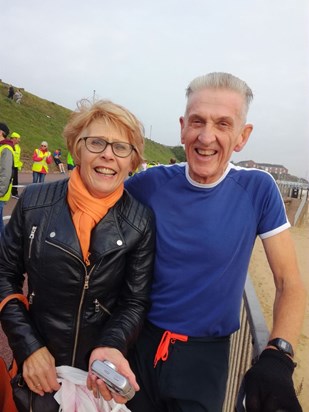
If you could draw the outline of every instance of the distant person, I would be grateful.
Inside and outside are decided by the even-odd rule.
[[[13,142],[14,148],[14,158],[13,177],[12,197],[19,199],[18,190],[18,172],[22,170],[23,163],[21,160],[21,152],[20,141],[21,137],[19,133],[15,132],[11,133],[11,138]]]
[[[3,210],[5,203],[9,200],[11,196],[12,182],[12,170],[14,163],[14,153],[13,144],[12,140],[8,139],[8,136],[10,132],[8,126],[4,123],[0,123],[0,236],[1,238],[4,229],[3,216]]]
[[[7,97],[13,100],[15,91],[13,86],[11,84],[8,89],[8,95]]]
[[[32,157],[33,161],[32,169],[33,175],[33,183],[42,183],[45,181],[45,177],[49,170],[48,166],[52,163],[53,159],[50,151],[48,151],[48,144],[46,141],[42,141],[42,142],[39,148],[35,149],[35,150]]]
[[[17,90],[14,94],[13,99],[17,104],[20,104],[23,97],[23,94],[19,91],[21,90]]]
[[[169,164],[175,164],[176,163],[176,159],[175,158],[171,158],[169,162]]]
[[[174,411],[191,412],[221,412],[225,396],[229,363],[230,335],[239,329],[240,308],[251,254],[257,235],[261,238],[273,275],[276,292],[274,304],[273,324],[266,347],[255,364],[245,375],[246,412],[301,411],[293,384],[292,375],[294,370],[293,351],[297,345],[304,317],[306,294],[299,270],[283,201],[276,183],[269,173],[259,170],[236,167],[229,161],[233,152],[240,152],[247,142],[254,127],[245,120],[253,95],[251,90],[245,82],[228,73],[211,73],[192,80],[187,89],[187,103],[184,115],[180,117],[181,143],[185,145],[186,163],[154,167],[127,180],[125,186],[132,195],[154,211],[157,230],[155,269],[151,295],[152,302],[147,321],[129,360],[141,389],[127,406],[134,412]]]
[[[158,165],[159,164],[155,161],[151,161],[147,163],[147,169],[152,168]]]
[[[68,173],[70,176],[72,172],[76,166],[73,158],[70,152],[68,152],[67,157],[67,165]]]
[[[54,161],[58,168],[60,173],[65,173],[65,170],[64,165],[61,158],[61,151],[60,149],[56,149],[53,154],[53,157]]]

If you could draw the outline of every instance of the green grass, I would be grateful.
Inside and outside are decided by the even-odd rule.
[[[38,97],[22,89],[23,98],[21,104],[17,104],[12,100],[7,98],[8,90],[8,84],[0,82],[0,121],[7,124],[11,132],[16,131],[22,136],[21,140],[22,160],[24,164],[23,170],[30,170],[32,162],[31,158],[33,153],[34,149],[38,147],[42,140],[48,141],[50,151],[60,148],[62,152],[62,159],[66,160],[67,149],[62,134],[63,129],[71,112],[70,110],[47,100]],[[145,150],[144,157],[149,161],[155,161],[166,164],[169,163],[170,158],[176,158],[177,161],[185,161],[185,155],[182,146],[171,147],[160,144],[146,138]]]

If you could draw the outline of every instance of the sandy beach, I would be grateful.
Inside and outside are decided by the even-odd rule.
[[[249,272],[262,308],[267,326],[270,328],[272,324],[272,307],[275,291],[272,278],[272,274],[268,266],[261,241],[257,239],[254,249],[249,268]],[[308,298],[305,318],[298,346],[296,352],[295,360],[298,365],[293,375],[295,387],[304,412],[309,412],[309,300]],[[309,295],[309,213],[307,219],[301,227],[293,227],[290,229],[296,248],[300,270]]]

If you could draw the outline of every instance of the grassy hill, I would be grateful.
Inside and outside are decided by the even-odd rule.
[[[30,170],[32,162],[31,159],[34,149],[38,147],[42,140],[47,140],[51,152],[60,147],[62,153],[62,158],[65,159],[67,152],[66,146],[62,136],[62,132],[70,114],[70,110],[47,100],[38,97],[22,89],[23,98],[21,104],[17,104],[12,100],[7,98],[8,90],[8,84],[0,82],[0,121],[7,124],[11,132],[16,131],[22,136],[21,142],[22,156],[22,160],[24,163],[24,170]],[[176,158],[177,162],[185,160],[185,155],[182,146],[170,147],[157,143],[152,140],[146,138],[145,151],[144,157],[149,161],[157,161],[165,164],[169,163],[169,158]],[[12,86],[16,89],[16,85]]]

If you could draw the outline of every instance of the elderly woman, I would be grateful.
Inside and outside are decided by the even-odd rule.
[[[124,108],[109,101],[99,101],[92,105],[83,103],[72,115],[64,131],[64,137],[77,165],[70,178],[42,185],[30,185],[24,191],[6,227],[0,250],[0,300],[13,293],[22,293],[25,272],[28,276],[28,295],[30,306],[29,313],[20,301],[10,301],[1,313],[1,322],[25,381],[32,392],[41,396],[59,389],[55,366],[68,365],[88,371],[91,364],[95,359],[108,360],[114,364],[119,372],[127,377],[135,390],[139,388],[125,356],[130,345],[137,337],[149,304],[148,297],[152,273],[154,242],[153,218],[151,212],[124,190],[124,179],[141,163],[144,143],[143,128],[134,115]],[[95,393],[99,390],[106,399],[111,399],[111,394],[103,382],[97,379],[89,372],[88,385]],[[125,399],[117,395],[112,395],[117,402],[124,403]]]
[[[52,162],[52,158],[53,160],[51,153],[48,149],[48,144],[46,141],[42,141],[39,148],[35,149],[32,157],[33,163],[32,167],[33,177],[33,183],[44,183],[46,174],[47,174],[49,170],[49,166]]]

